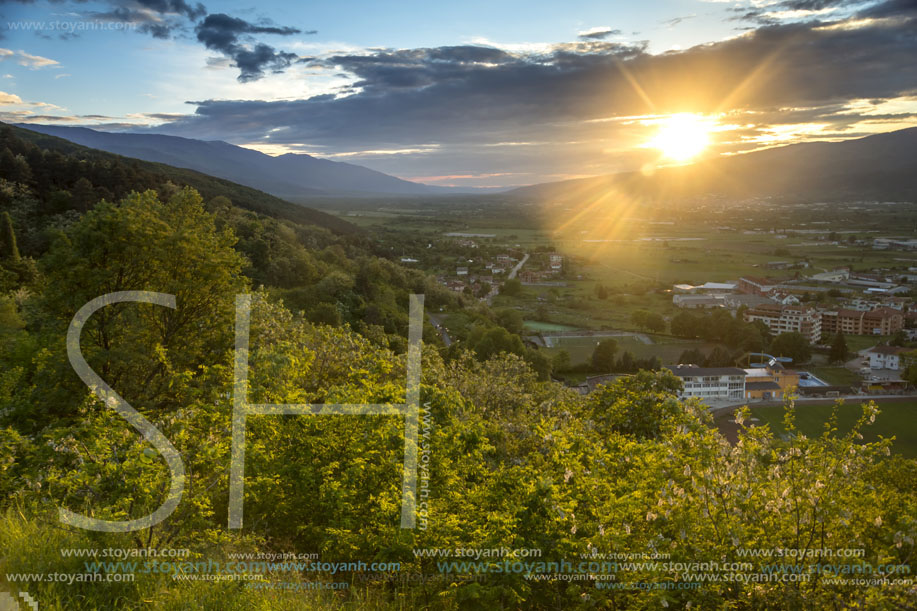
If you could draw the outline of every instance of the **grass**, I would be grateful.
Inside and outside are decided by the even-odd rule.
[[[850,358],[854,358],[859,351],[865,349],[870,348],[878,344],[884,343],[891,339],[891,336],[859,336],[849,335],[844,337],[851,356]]]
[[[715,344],[710,344],[699,341],[681,340],[667,337],[663,343],[646,344],[631,336],[612,337],[618,344],[617,356],[629,351],[636,359],[644,359],[658,357],[664,366],[677,363],[682,353],[686,350],[698,348],[706,352],[711,351]],[[561,350],[565,350],[571,355],[571,361],[574,365],[590,361],[593,352],[598,342],[606,338],[598,337],[578,337],[574,338],[558,338],[555,346],[545,351],[552,356]]]
[[[576,329],[575,327],[560,324],[537,321],[525,320],[524,325],[525,331],[540,332],[568,331]]]
[[[880,413],[877,417],[875,423],[866,427],[863,431],[864,441],[876,441],[879,436],[887,438],[896,437],[891,450],[907,458],[917,458],[917,401],[879,402]],[[818,436],[823,430],[824,424],[830,416],[833,405],[796,403],[796,427],[808,436]],[[783,406],[751,407],[752,415],[760,420],[760,424],[768,424],[774,433],[781,434],[785,432],[782,422],[784,414]],[[838,414],[838,429],[841,434],[848,432],[861,414],[861,403],[851,402],[842,406]]]
[[[858,374],[842,366],[837,367],[833,366],[815,366],[803,368],[831,385],[840,386],[859,386],[862,380]]]

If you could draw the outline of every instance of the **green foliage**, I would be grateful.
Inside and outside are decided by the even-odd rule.
[[[403,574],[440,574],[436,558],[415,556],[414,548],[538,548],[546,561],[575,561],[601,553],[667,554],[673,562],[751,562],[755,574],[773,560],[739,555],[739,549],[864,549],[865,558],[886,564],[912,562],[917,532],[916,462],[888,458],[889,441],[862,443],[862,432],[877,416],[871,404],[849,433],[839,434],[835,416],[816,438],[795,429],[793,403],[787,404],[784,436],[764,426],[746,426],[747,413],[739,411],[737,440],[732,444],[713,426],[706,405],[678,399],[681,382],[669,373],[640,371],[585,396],[546,379],[553,363],[521,341],[515,315],[476,305],[444,321],[462,335],[443,357],[430,342],[424,346],[420,401],[431,462],[428,482],[429,524],[411,531],[399,528],[405,426],[401,416],[249,416],[246,436],[245,527],[241,533],[226,529],[233,386],[233,298],[256,282],[284,282],[290,269],[310,269],[307,281],[257,290],[253,296],[248,397],[255,404],[398,403],[405,402],[407,294],[428,289],[431,301],[442,299],[423,276],[374,257],[356,246],[282,222],[266,221],[211,199],[210,214],[193,190],[178,189],[166,203],[153,191],[130,195],[119,204],[104,202],[68,221],[41,263],[44,274],[32,292],[20,290],[0,300],[0,538],[5,573],[84,572],[83,559],[62,557],[60,548],[190,547],[195,560],[225,560],[233,552],[314,552],[329,561],[401,561]],[[679,572],[639,568],[615,573],[624,582],[648,585],[634,589],[598,590],[591,581],[543,581],[520,574],[493,574],[478,582],[452,577],[404,586],[362,585],[357,573],[292,572],[267,576],[276,582],[349,581],[349,592],[252,590],[243,581],[197,582],[139,572],[133,583],[30,583],[44,609],[103,608],[204,609],[480,608],[592,609],[720,608],[724,609],[909,608],[913,594],[904,584],[872,589],[815,579],[809,583],[711,581],[699,590],[665,588],[681,579]],[[151,530],[123,534],[65,530],[55,521],[59,506],[109,519],[137,518],[160,504],[169,474],[151,447],[78,381],[65,357],[64,332],[75,311],[90,299],[111,291],[134,289],[176,294],[177,309],[126,303],[97,312],[82,330],[82,349],[92,368],[167,435],[181,452],[189,480],[177,512]],[[614,340],[604,340],[596,349],[605,372],[621,366]],[[750,330],[726,312],[703,318],[727,329]],[[16,168],[16,156],[0,154],[0,163]]]
[[[645,330],[653,332],[661,332],[665,330],[665,320],[661,314],[644,310],[635,310],[631,316],[631,322],[639,328]]]
[[[842,332],[838,332],[832,340],[830,347],[829,357],[829,362],[834,363],[846,362],[849,352],[845,337]]]
[[[20,254],[12,220],[8,212],[4,211],[0,218],[0,248],[0,258],[15,263],[20,260]]]
[[[507,279],[502,285],[500,289],[500,294],[512,297],[519,296],[522,292],[522,283],[517,279]]]
[[[600,341],[593,352],[591,359],[592,366],[595,371],[604,372],[610,372],[614,370],[615,366],[615,362],[614,358],[617,350],[617,341],[613,339],[609,338]]]
[[[668,372],[657,374],[646,371],[642,371],[633,376],[626,377],[613,384],[600,386],[597,391],[589,395],[584,412],[599,423],[608,431],[645,439],[660,437],[664,432],[683,422],[684,409],[675,396],[682,386],[680,379]]]
[[[806,363],[811,357],[811,347],[807,338],[798,332],[780,333],[772,343],[770,348],[771,352],[777,356],[784,356],[792,358],[794,363]]]

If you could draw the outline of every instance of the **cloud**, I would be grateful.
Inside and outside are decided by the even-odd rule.
[[[681,16],[662,21],[660,23],[670,28],[674,27],[687,20],[693,19],[697,16],[693,14],[691,15]]]
[[[291,63],[299,58],[296,54],[277,50],[273,47],[263,43],[247,43],[242,40],[252,34],[268,34],[286,36],[304,33],[314,35],[315,31],[303,32],[297,28],[276,26],[268,24],[258,25],[221,13],[209,14],[196,28],[197,39],[209,49],[219,52],[231,59],[240,70],[239,81],[246,82],[260,78],[266,70],[277,72],[289,67]]]
[[[621,30],[617,29],[613,29],[607,26],[597,26],[578,33],[578,37],[583,40],[602,40],[612,36],[621,35]]]
[[[0,48],[0,61],[3,61],[15,58],[17,63],[22,66],[35,70],[47,67],[59,67],[60,65],[58,61],[44,57],[30,54],[24,51],[15,51],[8,49]]]
[[[125,24],[135,31],[161,39],[169,39],[193,27],[196,37],[206,48],[220,53],[230,60],[240,71],[238,80],[243,83],[259,79],[267,72],[282,72],[300,57],[293,53],[276,49],[270,45],[255,39],[253,35],[275,35],[280,36],[307,35],[316,34],[315,30],[306,31],[293,27],[276,25],[268,21],[254,23],[222,13],[209,13],[202,3],[183,0],[101,0],[108,10],[80,13],[81,17],[91,20]],[[47,0],[55,4],[73,3],[84,4],[90,0]],[[31,5],[36,0],[0,0]],[[75,37],[75,28],[60,37],[66,39]],[[38,34],[47,37],[39,30]]]
[[[22,99],[17,95],[4,92],[0,91],[0,105],[19,105],[23,104]]]
[[[58,66],[60,65],[58,61],[40,56],[27,53],[23,51],[18,51],[18,63],[23,66],[33,69],[38,69],[51,66]]]
[[[789,22],[810,21],[829,17],[835,21],[847,19],[866,19],[907,18],[917,16],[917,1],[913,0],[779,0],[772,2],[753,2],[753,6],[737,6],[726,9],[736,14],[732,20],[749,21],[761,25],[772,25]]]
[[[649,127],[633,117],[679,112],[712,113],[737,126],[717,136],[724,152],[755,145],[754,139],[767,134],[790,138],[816,137],[820,134],[852,134],[876,128],[862,121],[906,121],[907,113],[881,119],[848,107],[852,100],[888,100],[917,95],[917,20],[902,17],[850,28],[830,28],[834,22],[793,23],[762,27],[724,41],[653,56],[644,45],[592,40],[554,45],[543,51],[518,51],[475,45],[406,49],[377,49],[307,59],[307,67],[346,75],[350,81],[336,92],[295,100],[206,100],[194,103],[195,113],[161,124],[151,131],[208,139],[223,139],[278,150],[284,146],[323,155],[343,155],[381,170],[403,174],[406,166],[416,175],[477,174],[492,172],[547,174],[598,173],[639,166],[647,152],[630,148],[647,138]],[[819,132],[804,129],[767,132],[769,124],[827,125]],[[360,157],[359,152],[424,149],[425,153]],[[510,156],[500,143],[539,142],[539,146],[516,146]]]

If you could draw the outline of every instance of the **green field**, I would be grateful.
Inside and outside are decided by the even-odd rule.
[[[537,321],[532,321],[528,320],[523,322],[525,330],[535,332],[546,332],[569,331],[574,330],[575,327],[567,325],[552,323]]]
[[[917,458],[917,400],[908,401],[879,402],[880,412],[874,424],[869,425],[863,430],[864,441],[876,441],[879,436],[887,438],[895,437],[893,451],[909,458]],[[832,406],[823,404],[815,405],[796,403],[796,427],[808,436],[818,436],[823,430],[823,426],[831,414]],[[752,415],[760,420],[760,424],[769,424],[772,431],[782,435],[784,431],[783,424],[784,406],[751,407]],[[861,406],[859,402],[851,402],[841,406],[838,417],[838,428],[841,433],[848,432],[861,414]]]
[[[854,372],[844,367],[824,366],[808,366],[805,369],[817,377],[832,385],[843,386],[858,386],[862,381],[861,376]]]
[[[653,344],[647,344],[632,336],[617,336],[612,338],[618,343],[617,357],[626,352],[630,352],[636,359],[645,359],[655,357],[659,358],[663,365],[676,364],[683,351],[698,348],[708,352],[716,345],[700,341],[680,340],[663,336],[651,336]],[[596,345],[606,337],[565,337],[555,339],[555,346],[545,349],[551,356],[564,349],[570,354],[572,365],[589,362]]]

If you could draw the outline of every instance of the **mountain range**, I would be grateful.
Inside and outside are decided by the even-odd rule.
[[[83,127],[71,127],[30,124],[18,124],[23,128],[68,140],[74,143],[128,157],[190,169],[257,189],[281,198],[297,200],[319,196],[409,195],[415,196],[466,193],[486,193],[492,190],[483,189],[433,186],[401,179],[358,165],[319,158],[304,154],[287,154],[272,156],[222,141],[206,141],[159,134],[119,133],[98,131]]]
[[[512,197],[540,200],[594,199],[611,195],[639,201],[659,201],[715,196],[734,198],[776,198],[789,201],[872,200],[917,199],[917,127],[838,142],[812,142],[776,147],[749,153],[711,158],[689,165],[659,168],[652,172],[636,171],[520,187],[506,193]],[[301,154],[287,154],[274,157],[221,141],[203,141],[168,135],[102,132],[80,127],[65,127],[27,124],[20,127],[112,153],[191,170],[232,181],[295,202],[323,196],[427,196],[465,193],[486,195],[494,190],[438,187],[399,179],[358,165],[327,160]]]
[[[304,205],[289,202],[253,188],[185,168],[178,168],[161,163],[133,159],[77,144],[62,138],[0,122],[0,134],[28,142],[47,152],[60,154],[89,164],[98,163],[121,170],[133,190],[156,188],[157,184],[169,182],[193,187],[208,201],[219,196],[225,197],[238,207],[272,217],[325,228],[337,234],[354,234],[362,232],[359,228],[339,217]],[[133,179],[128,178],[133,173]]]
[[[654,201],[715,196],[734,198],[776,198],[789,201],[888,200],[917,200],[917,127],[838,142],[811,142],[772,148],[744,154],[713,158],[689,165],[657,169],[653,172],[630,172],[521,187],[508,193],[513,196],[546,200],[593,199],[615,194],[638,201]]]

